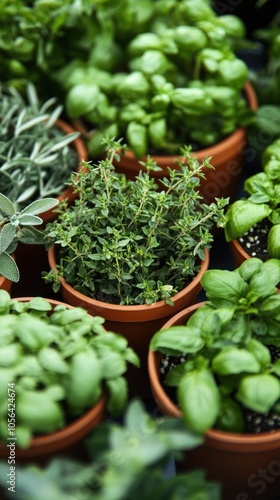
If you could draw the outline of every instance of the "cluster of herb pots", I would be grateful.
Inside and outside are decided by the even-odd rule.
[[[27,297],[12,299],[6,291],[0,290],[1,308],[1,410],[0,433],[1,437],[0,452],[1,456],[8,456],[10,435],[16,436],[17,457],[24,459],[48,457],[55,452],[60,452],[83,439],[91,429],[104,419],[108,410],[115,417],[125,408],[127,396],[127,386],[124,376],[128,362],[138,365],[139,360],[124,338],[112,332],[107,332],[102,325],[104,320],[98,316],[90,316],[85,309],[68,305],[58,301],[36,297]]]

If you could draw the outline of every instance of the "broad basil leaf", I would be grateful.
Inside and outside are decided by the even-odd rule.
[[[280,294],[275,294],[275,296],[270,296],[263,300],[258,307],[259,310],[261,314],[262,314],[266,317],[270,317],[271,316],[275,319],[275,315],[280,313]]]
[[[239,237],[243,235],[254,225],[262,220],[266,217],[271,213],[271,209],[265,204],[256,204],[247,200],[238,200],[231,205],[226,214],[226,223],[224,228],[225,232],[226,241],[230,241]]]
[[[220,375],[236,374],[244,372],[254,373],[258,373],[261,367],[258,361],[255,356],[251,353],[244,349],[233,348],[229,348],[222,351],[213,358],[212,363],[212,367],[213,371]]]
[[[247,348],[255,357],[259,362],[262,368],[267,368],[270,364],[271,358],[269,349],[255,338],[251,338],[248,344],[247,343]]]
[[[157,332],[152,339],[150,346],[152,351],[159,351],[163,353],[171,353],[180,354],[181,352],[185,353],[190,353],[199,351],[204,345],[203,341],[200,337],[199,331],[197,329],[185,326],[173,326],[173,327]]]
[[[184,420],[189,428],[195,432],[203,433],[214,425],[220,410],[220,395],[213,376],[210,371],[205,370],[200,371],[193,371],[185,374],[180,383],[178,390],[178,397]]]
[[[270,230],[268,234],[267,245],[267,247],[268,253],[271,258],[278,259],[280,258],[280,224],[275,224]]]
[[[242,411],[239,405],[234,401],[230,398],[223,398],[221,402],[221,409],[216,424],[216,428],[223,431],[230,432],[242,433],[244,428],[244,420]]]
[[[243,297],[246,293],[248,285],[244,281],[237,273],[233,273],[232,271],[215,269],[216,270],[209,270],[204,273],[201,280],[201,283],[204,289],[209,300],[213,297],[228,300],[235,303],[237,302],[239,298]]]
[[[246,407],[261,413],[267,413],[278,399],[280,396],[280,383],[274,375],[264,374],[260,374],[243,377],[236,395],[237,399]]]
[[[263,261],[261,259],[256,258],[252,258],[245,260],[236,270],[240,275],[244,281],[248,282],[252,277],[255,273],[259,271],[263,265]]]

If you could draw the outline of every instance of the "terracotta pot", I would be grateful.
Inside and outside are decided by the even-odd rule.
[[[127,373],[127,378],[130,390],[130,396],[137,396],[145,398],[151,397],[150,387],[147,369],[147,362],[148,346],[153,334],[160,329],[165,322],[177,312],[196,301],[198,293],[201,289],[200,281],[203,274],[207,269],[209,265],[209,251],[205,250],[205,260],[202,261],[201,268],[199,272],[188,286],[172,298],[174,307],[167,305],[163,300],[150,305],[120,305],[103,302],[88,297],[77,291],[62,278],[60,279],[61,285],[61,293],[64,301],[76,306],[84,307],[91,315],[97,315],[102,316],[105,320],[104,325],[106,329],[122,334],[127,339],[130,346],[139,355],[141,362],[141,369],[129,366]],[[55,247],[53,245],[48,252],[49,264],[51,269],[56,269]]]
[[[214,430],[206,431],[204,444],[196,449],[186,452],[184,460],[178,464],[178,470],[189,470],[199,468],[205,469],[208,479],[218,481],[222,484],[223,500],[271,500],[280,490],[280,430],[273,433],[267,432],[256,435],[250,434],[237,434]],[[159,369],[162,353],[149,351],[148,358],[148,370],[151,386],[155,401],[164,415],[172,417],[182,417],[181,411],[167,395],[160,381]],[[205,303],[201,302],[181,311],[164,324],[163,329],[176,325],[185,325],[189,317]]]
[[[240,266],[243,262],[251,257],[243,248],[237,239],[236,239],[229,242],[229,246],[234,259],[234,264],[236,268]]]
[[[211,163],[215,168],[215,170],[203,169],[207,179],[201,179],[200,189],[200,193],[203,197],[206,204],[215,201],[215,197],[230,197],[232,202],[236,197],[242,174],[242,168],[244,163],[245,149],[247,142],[247,133],[245,128],[240,127],[230,135],[215,145],[206,148],[193,153],[200,162],[207,156],[212,157]],[[131,150],[127,150],[125,154],[120,156],[120,161],[115,163],[116,172],[124,173],[128,179],[134,179],[142,167],[138,161],[146,161],[146,156],[137,159]],[[151,172],[151,175],[157,179],[169,176],[167,167],[174,168],[178,168],[177,163],[178,159],[183,159],[177,155],[162,156],[152,155],[153,158],[162,169],[160,172]],[[244,87],[244,93],[251,110],[256,110],[258,106],[257,97],[254,88],[248,81]],[[81,120],[73,120],[72,122],[75,129],[79,130],[85,139],[90,136]]]
[[[12,282],[6,278],[2,276],[0,276],[0,289],[5,290],[10,293],[11,288],[12,284]]]
[[[49,434],[39,435],[33,438],[28,449],[15,448],[16,461],[23,463],[34,461],[42,464],[49,460],[55,454],[60,453],[85,459],[86,454],[86,450],[82,441],[98,424],[105,420],[106,416],[106,396],[105,392],[96,404],[80,417],[68,424],[62,429]],[[9,457],[9,450],[6,443],[0,442],[0,457]],[[69,308],[74,307],[56,300],[48,299],[53,307],[57,305],[64,305]],[[24,302],[30,301],[32,297],[21,297],[15,299]]]
[[[88,159],[88,154],[87,149],[82,139],[79,137],[73,141],[69,146],[74,148],[76,152],[78,157],[78,161],[77,170],[79,171],[81,167],[79,164],[82,160],[87,161]],[[73,192],[72,186],[68,186],[57,198],[60,202],[61,201],[68,198],[68,203],[71,204],[77,196],[77,194]],[[56,125],[66,134],[72,133],[76,131],[71,125],[60,119],[56,120]],[[40,216],[43,220],[45,224],[55,219],[58,215],[52,210],[42,213]]]

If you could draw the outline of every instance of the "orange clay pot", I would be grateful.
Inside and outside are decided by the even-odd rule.
[[[229,245],[230,249],[234,259],[234,264],[236,268],[240,266],[244,261],[252,257],[246,252],[237,239],[235,239],[231,241],[230,240]]]
[[[15,448],[16,462],[22,463],[33,462],[44,464],[56,454],[59,453],[69,456],[78,457],[85,460],[86,456],[86,450],[83,445],[82,440],[100,423],[106,419],[106,395],[104,393],[98,402],[84,414],[67,425],[62,429],[49,434],[39,435],[33,438],[28,449]],[[7,448],[7,443],[0,442],[0,457],[9,457],[9,448]],[[57,305],[64,305],[68,308],[72,308],[72,306],[56,300],[47,299],[53,307]],[[30,301],[33,297],[22,297],[14,299],[23,302]]]
[[[120,305],[102,302],[86,296],[76,290],[66,282],[64,278],[60,278],[61,286],[60,291],[64,301],[72,305],[84,307],[89,314],[102,316],[105,320],[104,326],[106,330],[110,330],[121,334],[127,339],[130,346],[138,355],[141,361],[140,369],[129,365],[127,372],[127,378],[130,391],[130,396],[148,398],[152,396],[150,389],[147,367],[147,358],[149,343],[154,333],[161,328],[164,323],[176,313],[184,308],[188,305],[194,303],[201,288],[200,280],[204,272],[208,269],[209,263],[209,251],[205,250],[205,260],[202,261],[200,270],[189,285],[173,297],[174,306],[167,305],[163,300],[150,305]],[[53,245],[48,252],[49,264],[51,269],[56,269],[55,247]]]
[[[208,430],[205,435],[205,440],[203,445],[193,450],[187,451],[183,461],[178,464],[178,471],[202,468],[206,471],[207,478],[220,482],[222,489],[222,500],[272,500],[280,490],[280,430],[273,433],[265,432],[257,435],[249,434],[237,434],[214,430]],[[149,351],[148,358],[148,371],[153,395],[156,402],[163,414],[167,416],[180,418],[183,414],[167,395],[160,381],[159,374],[160,361],[162,357],[162,353]],[[181,311],[164,324],[163,329],[176,325],[184,325],[192,314],[205,303],[201,302]]]
[[[211,157],[210,163],[215,167],[215,170],[203,169],[206,179],[201,179],[199,190],[205,203],[210,203],[215,201],[215,197],[230,197],[231,202],[235,199],[242,175],[242,168],[245,160],[247,139],[247,130],[241,127],[215,145],[197,151],[192,154],[201,162],[206,156]],[[116,171],[125,174],[127,178],[133,179],[143,167],[138,163],[147,161],[146,156],[137,159],[131,150],[127,150],[124,155],[120,155],[120,161],[115,162]],[[177,155],[160,156],[151,155],[156,162],[163,170],[150,173],[157,180],[169,176],[167,167],[178,169],[177,161],[183,158]],[[258,106],[257,96],[253,87],[249,81],[244,86],[244,93],[251,110],[256,110]],[[85,139],[90,136],[81,120],[73,120],[72,122],[75,129],[79,130]]]

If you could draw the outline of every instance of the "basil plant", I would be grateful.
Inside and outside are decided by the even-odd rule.
[[[38,296],[26,301],[13,300],[5,290],[0,290],[0,327],[1,331],[0,344],[0,439],[7,443],[8,429],[7,425],[9,394],[13,395],[16,389],[16,423],[17,445],[22,448],[28,448],[33,437],[42,434],[48,434],[64,428],[68,423],[81,416],[98,402],[105,390],[107,391],[107,409],[112,416],[119,416],[126,405],[128,393],[127,381],[124,376],[129,362],[139,367],[139,358],[129,346],[127,340],[119,334],[107,331],[103,327],[104,319],[98,316],[91,317],[84,308],[68,308],[63,304],[54,306],[46,299]]]
[[[264,150],[262,158],[263,166],[263,171],[257,173],[245,180],[244,189],[249,197],[235,201],[229,208],[226,214],[225,233],[226,240],[229,241],[240,237],[256,224],[267,219],[269,229],[267,239],[267,247],[268,255],[272,258],[280,258],[280,210],[279,206],[280,202],[280,140],[276,139]]]
[[[244,428],[244,408],[265,415],[271,410],[280,414],[280,359],[275,358],[273,350],[280,347],[280,296],[276,287],[280,280],[280,260],[270,259],[264,262],[256,258],[252,258],[243,262],[240,267],[233,271],[214,269],[205,272],[201,281],[208,300],[194,312],[185,325],[171,327],[157,332],[150,343],[151,350],[174,356],[185,356],[185,362],[178,364],[166,374],[166,384],[176,387],[178,402],[186,424],[191,430],[202,433],[213,427],[221,430],[241,433]]]

